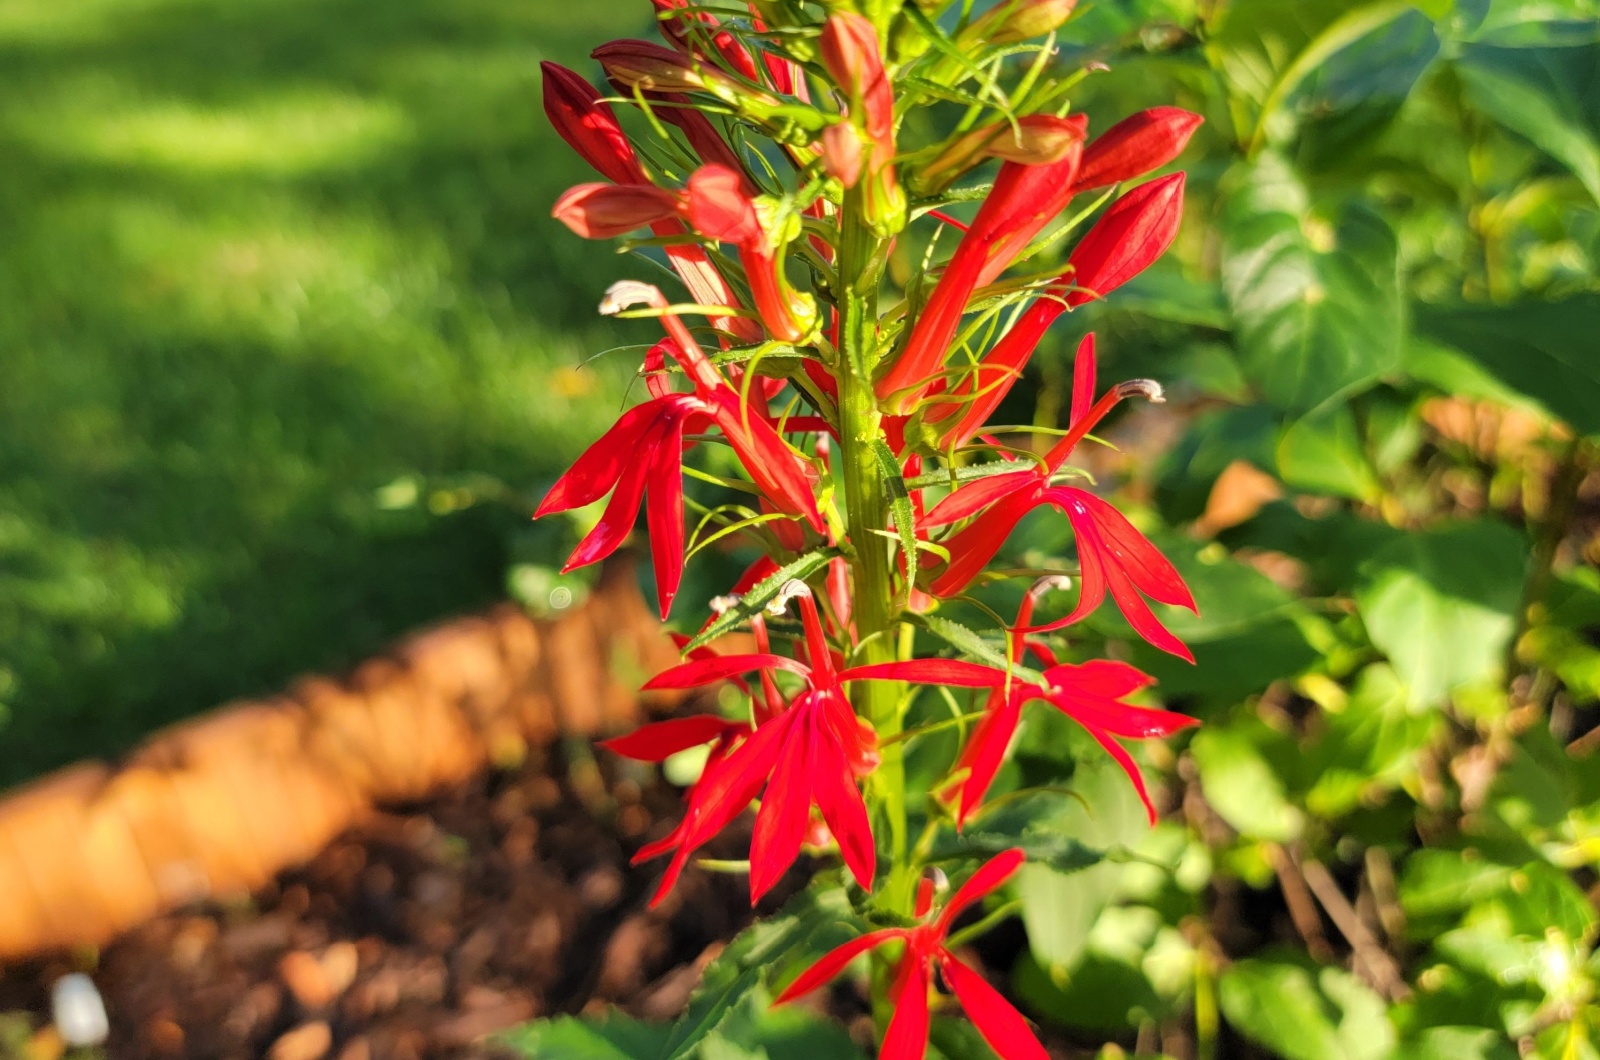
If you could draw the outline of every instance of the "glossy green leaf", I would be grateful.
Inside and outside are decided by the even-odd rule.
[[[1506,649],[1514,628],[1526,567],[1527,545],[1521,534],[1498,522],[1482,521],[1447,525],[1394,539],[1364,563],[1354,596],[1374,645],[1384,652],[1418,704],[1437,704],[1463,685],[1491,678],[1502,671]]]
[[[499,1039],[509,1048],[530,1060],[656,1060],[672,1030],[669,1025],[644,1023],[616,1011],[598,1019],[565,1016],[532,1022],[507,1033]]]
[[[1199,769],[1202,788],[1208,802],[1221,818],[1243,835],[1252,839],[1287,842],[1298,837],[1304,828],[1304,814],[1290,802],[1283,779],[1253,737],[1265,737],[1264,726],[1236,726],[1229,727],[1205,727],[1196,735],[1191,745],[1191,752]]]
[[[1232,964],[1219,981],[1219,1001],[1224,1015],[1234,1028],[1286,1060],[1385,1060],[1395,1047],[1395,1034],[1382,999],[1348,973],[1328,966],[1314,971],[1296,963],[1263,959],[1249,959]]]
[[[1381,492],[1381,486],[1365,451],[1354,413],[1348,405],[1341,405],[1292,422],[1284,431],[1279,440],[1277,455],[1278,470],[1285,483],[1299,490],[1345,497],[1365,502],[1373,502]]]
[[[1600,434],[1600,360],[1595,357],[1592,336],[1600,333],[1600,294],[1584,294],[1553,302],[1523,302],[1500,306],[1419,306],[1416,314],[1418,330],[1470,357],[1498,381],[1536,401],[1584,434]]]
[[[1329,221],[1318,216],[1305,186],[1282,157],[1269,155],[1232,173],[1223,213],[1223,283],[1236,320],[1236,335],[1245,372],[1271,404],[1288,411],[1306,412],[1334,404],[1398,369],[1405,323],[1399,294],[1396,239],[1385,220],[1366,209],[1351,207]]]
[[[1480,45],[1466,49],[1455,63],[1470,102],[1512,133],[1525,138],[1571,171],[1595,199],[1600,203],[1600,144],[1597,140],[1596,118],[1600,116],[1600,105],[1577,94],[1585,88],[1594,94],[1594,83],[1584,85],[1561,68],[1567,64],[1592,73],[1600,59],[1600,46],[1568,49],[1507,49]]]

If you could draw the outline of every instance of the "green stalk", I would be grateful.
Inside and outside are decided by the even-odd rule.
[[[854,616],[863,664],[891,662],[896,658],[896,639],[893,634],[891,574],[887,546],[875,532],[888,525],[889,499],[873,447],[879,436],[879,416],[871,377],[876,360],[876,325],[881,266],[880,241],[866,223],[859,188],[847,197],[841,217],[842,232],[839,255],[841,372],[840,377],[841,453],[848,535],[853,546]],[[856,709],[873,724],[882,748],[882,761],[872,780],[888,830],[893,866],[883,895],[889,907],[910,914],[914,900],[915,880],[908,861],[903,746],[899,741],[901,688],[898,683],[870,681],[855,685]]]

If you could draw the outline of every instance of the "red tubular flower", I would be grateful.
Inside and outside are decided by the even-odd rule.
[[[907,201],[894,170],[895,143],[893,90],[885,69],[876,30],[869,19],[847,11],[831,14],[822,31],[819,50],[822,62],[848,99],[848,118],[862,133],[865,141],[860,174],[863,189],[864,215],[874,227],[886,232],[898,231],[903,224]]]
[[[918,893],[916,913],[924,922],[913,928],[890,928],[868,933],[831,951],[806,970],[774,1000],[773,1005],[786,1004],[817,989],[842,972],[858,956],[889,942],[901,942],[905,946],[887,996],[893,1013],[879,1054],[880,1060],[920,1060],[925,1056],[930,1022],[929,995],[936,967],[985,1041],[1005,1060],[1047,1060],[1048,1055],[1022,1016],[976,971],[961,961],[947,948],[946,939],[958,915],[1011,879],[1026,859],[1022,850],[1012,848],[981,866],[935,917],[930,918],[933,890],[926,879]]]
[[[924,413],[925,422],[938,423],[959,413],[962,418],[941,438],[941,446],[962,445],[975,436],[1017,379],[1046,331],[1063,312],[1106,295],[1140,273],[1170,247],[1182,218],[1184,175],[1180,173],[1148,182],[1125,195],[1091,228],[1070,255],[1067,269],[1047,289],[1048,297],[1037,300],[1016,322],[957,390],[957,400],[945,400]]]
[[[696,433],[715,422],[757,485],[783,511],[805,518],[819,533],[825,525],[816,507],[806,465],[764,417],[742,406],[737,392],[717,373],[680,320],[668,315],[663,320],[672,339],[652,351],[658,360],[663,350],[679,362],[695,386],[695,394],[672,394],[652,379],[652,399],[632,408],[556,482],[539,506],[534,518],[582,507],[612,492],[612,497],[597,525],[578,545],[562,570],[570,570],[602,560],[617,550],[628,535],[648,494],[647,516],[662,616],[666,618],[681,580],[684,542],[681,457],[685,433]],[[663,308],[667,304],[657,289],[642,284],[626,283],[614,286],[601,310],[613,313],[636,299]]]
[[[957,248],[928,301],[917,318],[904,349],[888,373],[877,382],[877,392],[893,414],[908,414],[941,372],[950,345],[974,291],[998,277],[1035,236],[1069,203],[1081,153],[1081,141],[1086,125],[1081,115],[1055,120],[1061,132],[1074,135],[1074,144],[1057,162],[1038,166],[1009,161],[1002,166],[993,188]]]
[[[1154,679],[1127,664],[1098,659],[1081,665],[1053,664],[1044,669],[1041,683],[1026,682],[1017,673],[983,664],[944,660],[915,660],[861,667],[849,672],[853,680],[882,679],[992,689],[985,716],[964,748],[957,767],[970,769],[959,795],[958,820],[964,824],[981,801],[1002,762],[1017,727],[1023,703],[1042,699],[1081,725],[1108,752],[1128,776],[1154,824],[1158,815],[1136,763],[1115,738],[1138,739],[1164,737],[1200,723],[1196,719],[1173,712],[1126,703],[1126,698],[1154,683]],[[1027,623],[1030,614],[1019,614],[1019,625]],[[1016,639],[1020,641],[1027,630],[1018,628]]]
[[[931,528],[978,516],[946,543],[952,557],[948,567],[933,582],[929,591],[942,598],[958,594],[985,568],[1019,520],[1039,504],[1050,504],[1065,512],[1073,528],[1081,567],[1079,604],[1071,616],[1038,631],[1058,628],[1084,618],[1104,600],[1107,590],[1135,630],[1152,645],[1193,662],[1191,652],[1155,618],[1142,596],[1196,611],[1194,600],[1179,574],[1158,550],[1111,505],[1080,487],[1051,487],[1050,481],[1078,443],[1120,401],[1137,394],[1155,402],[1161,400],[1161,388],[1150,380],[1134,380],[1117,386],[1091,407],[1086,407],[1094,389],[1095,363],[1093,342],[1085,340],[1075,367],[1073,419],[1069,433],[1046,455],[1043,465],[979,480],[952,493],[930,511],[922,524]]]
[[[731,656],[689,661],[659,675],[644,686],[647,690],[691,688],[744,672],[782,669],[805,678],[807,687],[782,712],[762,722],[712,770],[709,766],[697,786],[696,815],[663,841],[641,850],[635,861],[674,851],[656,902],[670,889],[691,854],[741,813],[765,786],[750,850],[752,905],[760,899],[794,863],[809,830],[811,809],[814,805],[838,842],[843,860],[859,883],[870,890],[876,872],[876,852],[865,805],[855,781],[877,766],[876,734],[853,711],[822,629],[820,616],[808,590],[799,587],[808,663],[771,654]]]
[[[591,84],[576,73],[549,61],[541,64],[544,85],[543,96],[545,111],[554,128],[571,147],[603,176],[618,184],[649,184],[648,179],[613,111]],[[733,292],[702,249],[695,246],[673,245],[665,248],[666,256],[697,304],[737,306]],[[713,324],[745,342],[758,342],[762,335],[756,322],[739,317],[712,317]],[[658,237],[683,233],[683,225],[675,220],[665,220],[650,226]]]
[[[571,230],[584,238],[599,239],[620,237],[638,229],[673,219],[680,208],[679,196],[648,184],[618,184],[588,183],[573,187],[561,196],[552,209],[552,216],[561,221]]]
[[[550,123],[564,140],[599,173],[616,184],[642,184],[648,182],[641,164],[609,105],[604,102],[591,84],[576,73],[553,62],[541,62],[543,81],[543,105]]]
[[[762,224],[754,203],[744,189],[741,174],[720,165],[705,165],[690,176],[686,190],[685,211],[692,227],[706,237],[737,244],[755,307],[771,338],[794,345],[805,341],[815,324],[815,311],[808,298],[793,290],[784,277],[775,240]]]
[[[1194,132],[1204,120],[1201,116],[1176,107],[1157,107],[1137,113],[1118,123],[1086,146],[1076,182],[1076,191],[1092,190],[1141,176],[1173,161],[1183,150]]]

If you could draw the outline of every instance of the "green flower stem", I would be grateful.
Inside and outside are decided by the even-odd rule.
[[[879,437],[880,419],[871,377],[877,358],[876,324],[882,259],[880,240],[868,227],[859,188],[848,196],[841,217],[842,233],[839,256],[841,462],[848,534],[853,545],[854,617],[862,664],[892,662],[896,658],[890,562],[886,543],[875,533],[888,525],[889,498],[873,447]],[[892,865],[883,896],[890,908],[909,914],[914,901],[915,877],[908,860],[903,749],[899,741],[902,689],[898,683],[871,681],[856,684],[857,710],[873,724],[882,748],[882,761],[872,780],[888,830]]]

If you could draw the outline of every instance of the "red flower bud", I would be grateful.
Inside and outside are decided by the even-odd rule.
[[[823,133],[821,139],[821,159],[826,172],[848,188],[854,187],[860,178],[863,163],[864,147],[859,134],[849,122],[840,122],[828,127]]]
[[[551,62],[542,62],[543,104],[549,120],[560,136],[601,175],[618,184],[645,183],[644,173],[634,152],[611,109],[592,85],[574,72]]]
[[[1078,289],[1065,293],[1066,302],[1073,307],[1106,295],[1145,269],[1171,245],[1181,223],[1185,174],[1177,173],[1142,184],[1119,199],[1081,240],[1068,260],[1073,270],[1061,277]]]
[[[1204,120],[1201,116],[1175,107],[1158,107],[1141,112],[1123,120],[1086,146],[1075,186],[1080,191],[1103,187],[1140,176],[1169,163],[1181,153],[1195,130]]]
[[[569,190],[558,199],[551,214],[580,236],[593,239],[613,238],[673,217],[678,213],[679,197],[649,184],[581,184]]]
[[[636,40],[617,40],[598,47],[591,54],[604,68],[609,78],[625,88],[661,92],[690,92],[707,90],[709,71],[703,69],[691,58],[678,51],[648,42]]]

